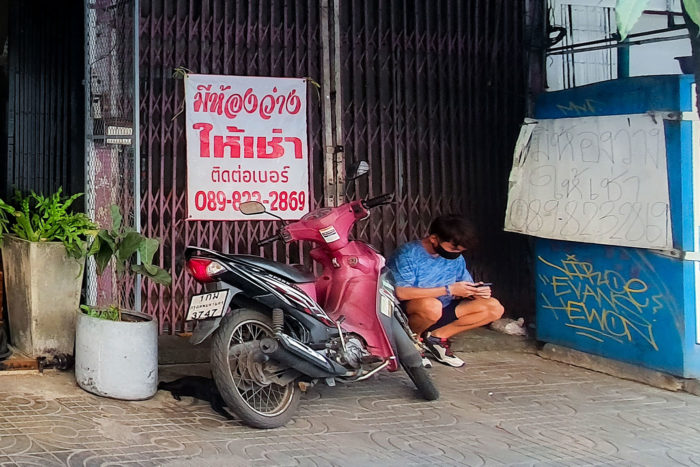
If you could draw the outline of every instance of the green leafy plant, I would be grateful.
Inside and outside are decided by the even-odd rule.
[[[8,215],[12,216],[14,212],[14,208],[6,203],[0,198],[0,246],[2,245],[2,241],[5,233],[9,231],[10,220],[8,219]]]
[[[89,240],[97,233],[97,227],[85,213],[75,212],[69,210],[74,201],[83,194],[79,193],[68,197],[62,196],[62,187],[56,193],[46,196],[32,192],[25,196],[16,190],[12,206],[0,199],[0,245],[5,233],[12,233],[25,240],[33,242],[62,242],[70,256],[77,259],[84,258],[88,253]]]
[[[159,284],[171,285],[171,276],[167,271],[153,264],[153,258],[160,245],[157,239],[146,237],[132,229],[123,225],[123,218],[118,206],[114,205],[111,207],[112,225],[111,229],[103,229],[98,232],[88,254],[93,255],[96,262],[98,274],[102,274],[111,262],[118,274],[123,274],[128,266],[134,272],[142,275]],[[136,264],[137,253],[140,258],[140,264]]]
[[[112,305],[106,308],[98,308],[88,305],[80,305],[80,309],[89,316],[97,318],[104,319],[112,321],[121,321],[121,309],[116,306]]]
[[[620,35],[620,40],[624,40],[642,15],[650,0],[617,0],[615,7],[618,31]],[[688,16],[696,25],[700,23],[700,0],[682,0],[682,6]]]

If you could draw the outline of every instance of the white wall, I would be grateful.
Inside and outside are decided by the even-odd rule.
[[[630,47],[630,76],[638,76],[660,74],[677,74],[681,73],[678,61],[674,57],[691,55],[691,47],[689,39],[670,41],[639,45]],[[667,24],[666,17],[654,15],[643,15],[631,33],[665,28]],[[649,37],[671,37],[686,34],[688,30],[678,30]],[[677,22],[682,23],[682,18]]]
[[[567,37],[553,47],[558,47],[607,38],[616,31],[616,20],[614,10],[615,0],[548,0],[551,25],[567,27]],[[557,90],[617,78],[617,48],[610,49],[561,55],[547,55],[546,65],[548,90]],[[690,55],[690,40],[684,39],[629,46],[630,76],[666,74],[681,74],[680,67],[674,57]],[[666,15],[644,14],[631,32],[633,34],[667,27],[667,19]],[[651,0],[646,11],[663,12],[667,11],[680,12],[680,0]],[[686,34],[688,30],[682,29],[656,35],[632,39],[648,39],[656,37],[670,37]],[[678,25],[683,23],[683,17],[677,16],[675,20]]]

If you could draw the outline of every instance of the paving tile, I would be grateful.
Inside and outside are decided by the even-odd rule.
[[[63,466],[59,459],[49,453],[43,454],[29,454],[9,456],[10,461],[8,465],[18,466],[22,467],[26,466],[49,467],[54,467]]]
[[[430,370],[442,394],[440,401],[423,402],[404,373],[382,374],[361,383],[330,388],[320,384],[304,395],[298,415],[287,426],[274,430],[255,430],[215,414],[207,403],[189,398],[177,401],[164,392],[148,401],[130,402],[100,398],[76,388],[72,373],[5,378],[0,398],[0,465],[53,465],[76,466],[109,465],[157,466],[218,465],[362,466],[505,465],[700,465],[700,397],[679,393],[673,393],[540,358],[536,355],[511,352],[483,352],[464,354],[468,366],[459,369],[437,366]]]
[[[31,437],[21,433],[18,429],[0,429],[0,456],[13,456],[43,453],[49,452],[33,439]]]

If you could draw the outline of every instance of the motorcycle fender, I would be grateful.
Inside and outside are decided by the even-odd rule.
[[[222,319],[221,317],[216,317],[198,321],[192,335],[189,340],[192,345],[197,345],[204,341],[208,337],[218,328]]]
[[[223,317],[217,317],[198,321],[192,335],[189,340],[191,344],[195,345],[199,344],[216,331],[217,330]],[[223,309],[227,311],[234,296],[242,291],[239,289],[223,282],[219,282],[214,284],[208,284],[205,286],[205,290],[210,291],[228,289],[229,293]]]

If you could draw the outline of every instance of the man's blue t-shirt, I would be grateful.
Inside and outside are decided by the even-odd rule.
[[[397,287],[416,287],[423,288],[444,287],[460,281],[474,282],[471,276],[467,270],[464,258],[461,256],[451,261],[438,255],[432,255],[427,252],[420,240],[407,243],[398,248],[386,264],[393,272]],[[450,303],[452,299],[448,294],[438,297],[444,306]]]

